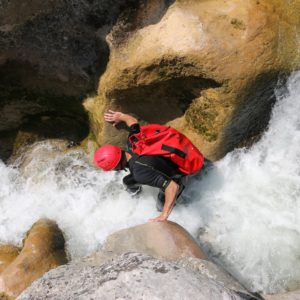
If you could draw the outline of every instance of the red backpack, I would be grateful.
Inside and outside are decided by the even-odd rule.
[[[172,127],[156,124],[150,124],[152,125],[141,126],[140,132],[129,137],[129,141],[131,144],[133,153],[140,155],[159,155],[169,159],[177,165],[182,173],[187,174],[197,173],[202,167],[204,162],[204,158],[200,151],[196,148],[188,138]]]

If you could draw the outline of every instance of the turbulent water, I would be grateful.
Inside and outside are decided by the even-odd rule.
[[[215,164],[215,168],[201,180],[193,178],[185,192],[185,197],[194,199],[187,206],[179,205],[175,207],[170,219],[179,223],[192,233],[210,254],[212,258],[221,263],[253,291],[276,292],[300,286],[300,115],[300,73],[296,73],[290,78],[286,89],[277,91],[278,97],[268,129],[260,141],[249,150],[234,151]],[[124,190],[120,181],[125,173],[103,173],[89,164],[87,156],[78,150],[63,154],[55,144],[47,143],[38,143],[16,164],[20,167],[6,166],[0,162],[0,207],[1,211],[0,224],[0,242],[20,244],[25,233],[36,220],[46,217],[55,220],[64,232],[66,237],[68,250],[73,258],[87,255],[100,248],[107,235],[119,229],[143,223],[157,215],[155,205],[156,189],[145,188],[141,197],[132,199]]]

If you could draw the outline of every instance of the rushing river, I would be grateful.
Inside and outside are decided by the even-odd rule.
[[[269,128],[259,142],[250,149],[234,151],[215,164],[215,168],[203,180],[192,179],[189,187],[185,192],[185,196],[194,200],[187,206],[179,205],[175,207],[170,219],[184,226],[205,248],[215,260],[219,262],[253,291],[276,292],[300,286],[300,102],[300,73],[295,73],[290,79],[284,93],[279,89],[277,102],[274,108]],[[69,253],[73,258],[87,255],[100,248],[106,237],[116,230],[143,223],[158,214],[155,209],[156,189],[144,188],[141,198],[131,198],[123,189],[121,181],[125,173],[103,173],[89,164],[87,155],[77,150],[67,153],[59,152],[53,143],[37,143],[31,150],[31,158],[21,158],[24,167],[7,166],[0,162],[0,207],[1,211],[0,224],[0,243],[20,244],[25,233],[36,220],[46,217],[56,221],[65,234]]]

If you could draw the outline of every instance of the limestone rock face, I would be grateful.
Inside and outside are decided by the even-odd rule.
[[[131,253],[116,258],[113,262],[104,264],[100,266],[87,266],[72,263],[58,268],[47,273],[40,279],[36,281],[25,291],[17,298],[18,300],[57,299],[164,299],[184,299],[215,300],[230,299],[234,300],[245,299],[256,299],[239,291],[237,292],[226,287],[220,283],[201,274],[185,268],[181,267],[175,263],[161,261],[145,255],[135,253]]]
[[[110,48],[110,59],[105,73],[101,78],[99,86],[99,95],[87,108],[90,112],[93,130],[99,143],[116,143],[124,146],[125,135],[111,126],[103,123],[103,111],[109,108],[118,109],[124,112],[131,112],[146,122],[170,124],[186,134],[204,153],[209,159],[215,159],[259,134],[266,126],[274,99],[273,89],[277,81],[280,72],[288,72],[299,65],[299,57],[297,39],[299,28],[299,19],[300,5],[298,1],[256,0],[245,1],[241,0],[225,1],[219,0],[205,1],[193,0],[159,1],[147,1],[131,14],[129,18],[118,22],[107,37]]]
[[[174,222],[167,221],[163,222],[148,223],[119,231],[109,236],[104,244],[103,251],[112,252],[115,254],[120,254],[128,252],[137,252],[147,254],[161,259],[170,260],[178,260],[184,257],[194,257],[202,259],[206,259],[206,255],[186,230]]]
[[[0,248],[0,273],[2,273],[9,264],[18,256],[19,252],[19,248],[15,246],[11,245],[1,245]]]
[[[11,264],[7,266],[0,276],[0,292],[3,292],[9,296],[16,297],[35,280],[51,269],[63,264],[67,262],[66,254],[64,248],[65,241],[63,236],[57,225],[51,221],[47,220],[40,220],[32,226],[25,239],[24,245],[19,255],[13,260]]]

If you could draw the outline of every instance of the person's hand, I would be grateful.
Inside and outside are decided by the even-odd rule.
[[[167,215],[166,217],[166,215],[162,213],[162,215],[161,213],[158,217],[151,219],[149,219],[148,222],[157,222],[166,221],[168,217]]]
[[[122,121],[123,121],[122,119],[123,113],[119,112],[115,112],[115,111],[110,110],[104,114],[104,120],[110,123],[112,123],[113,126],[115,126]]]

